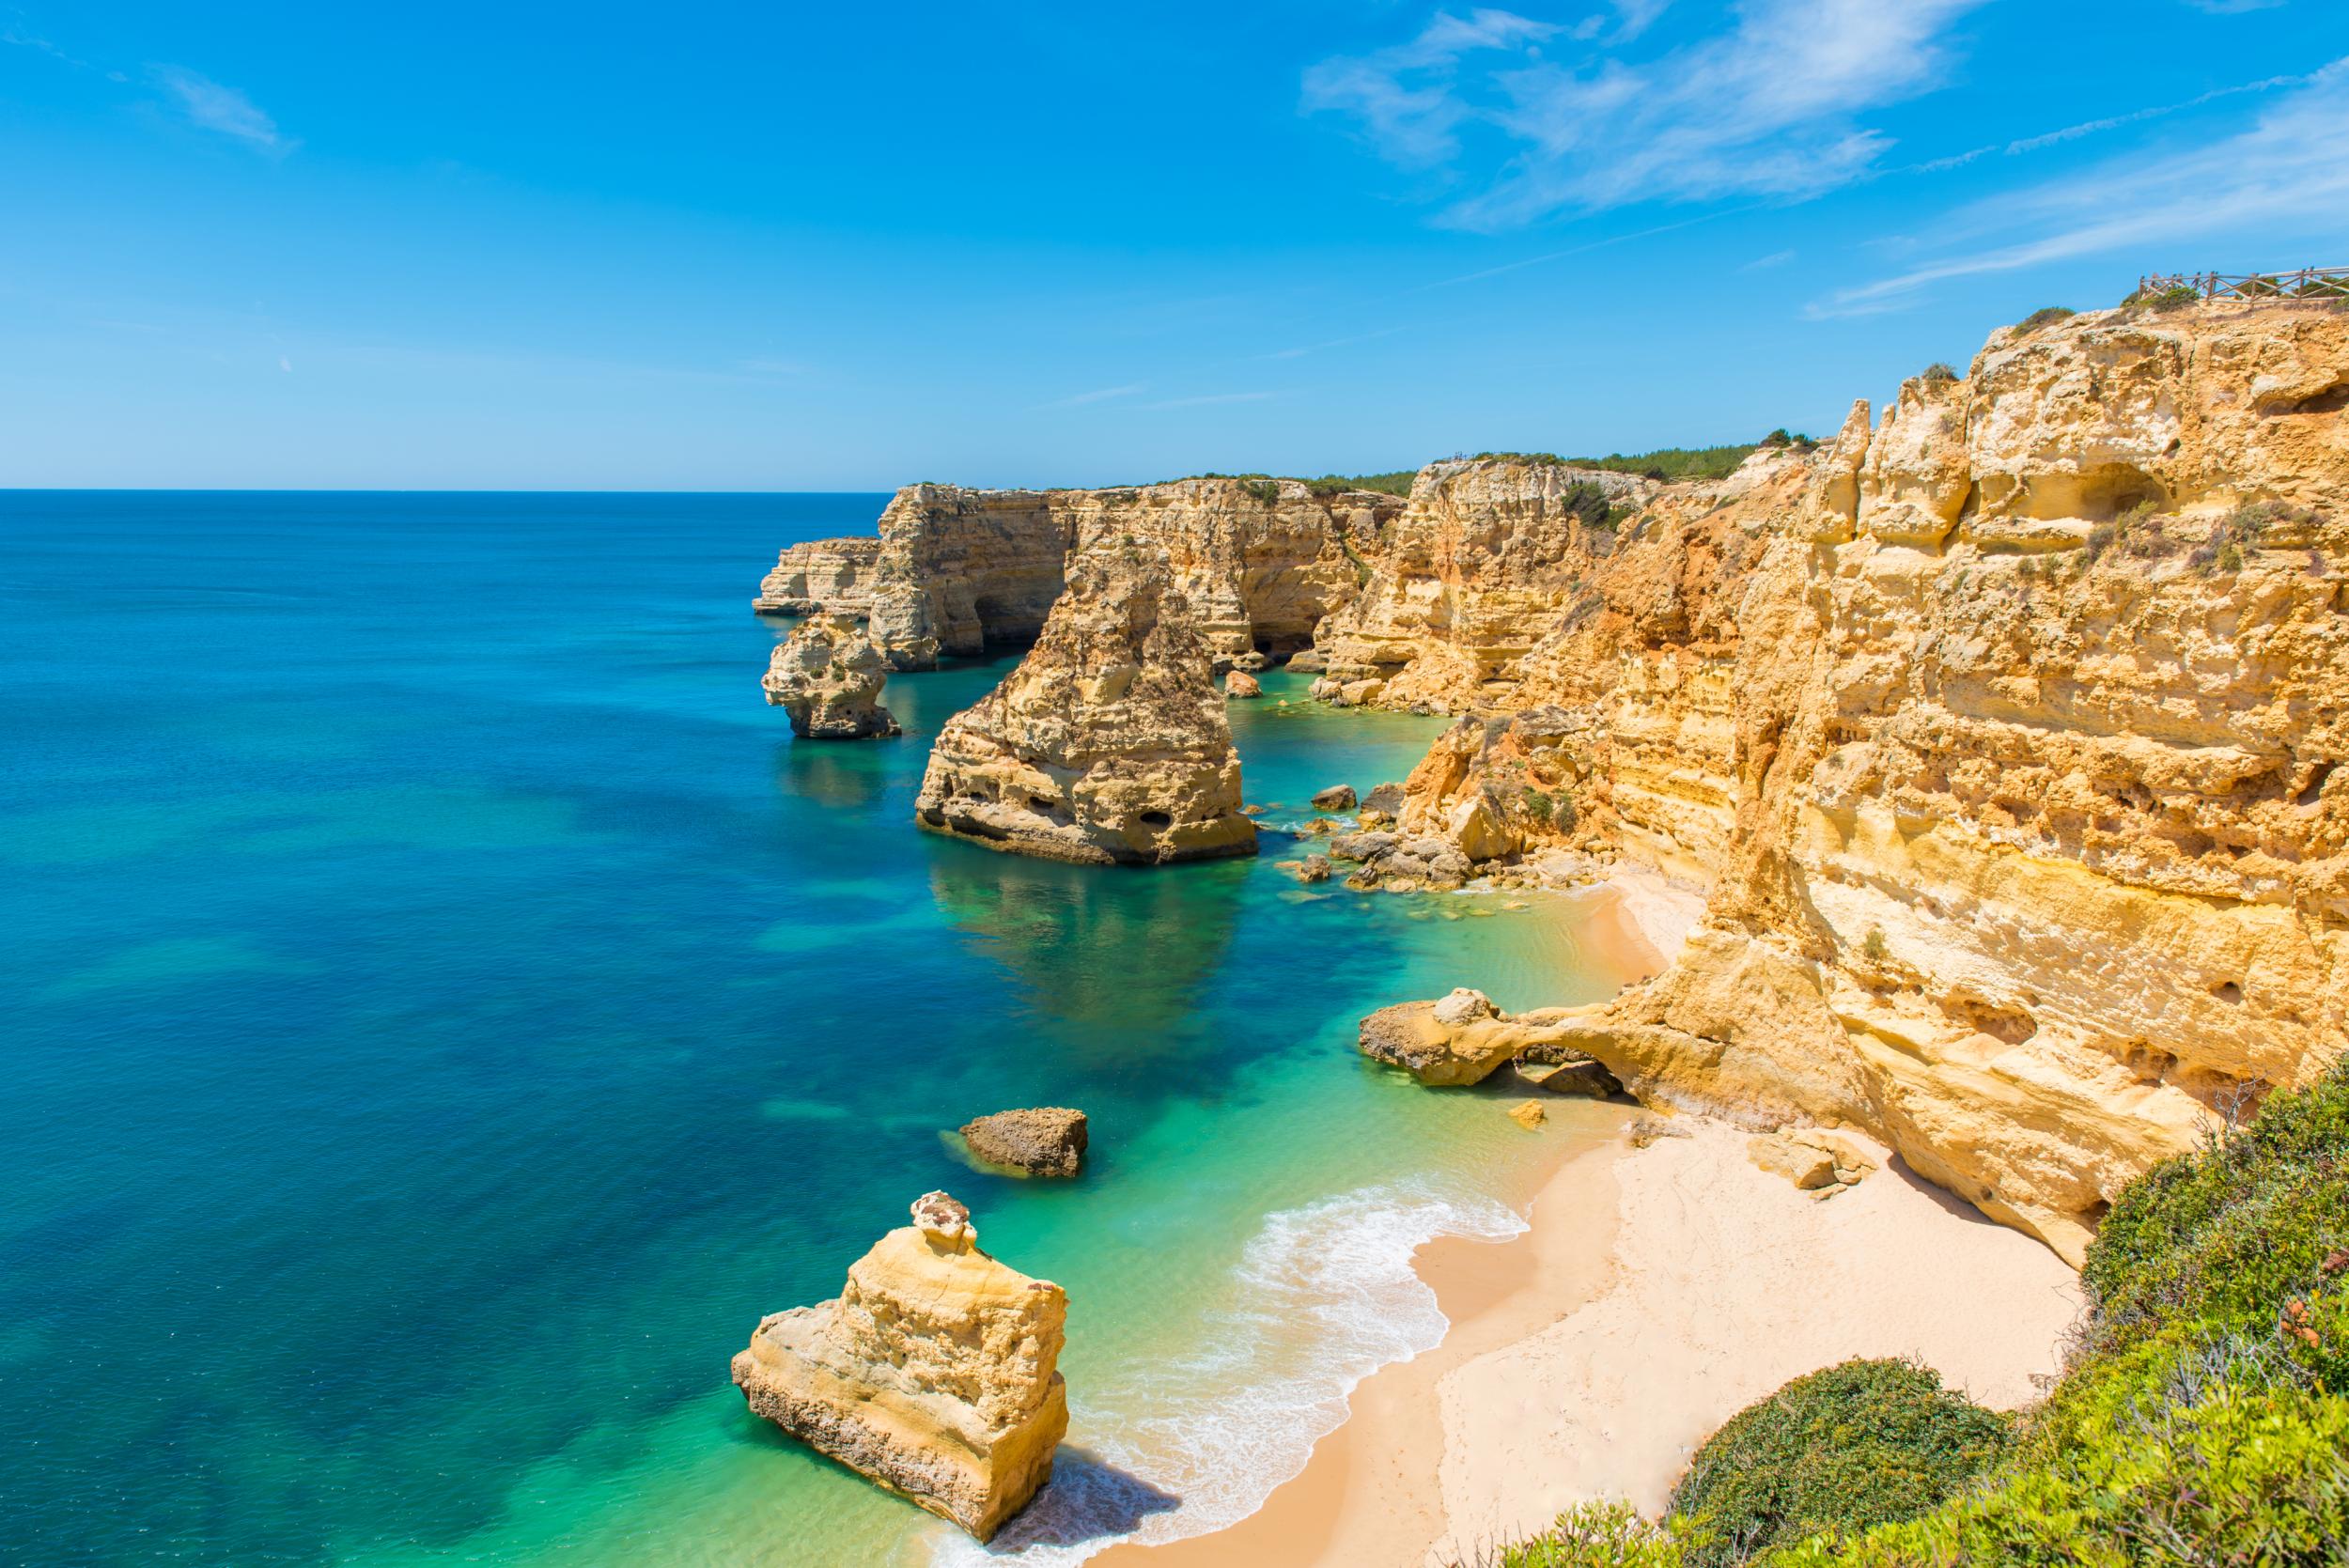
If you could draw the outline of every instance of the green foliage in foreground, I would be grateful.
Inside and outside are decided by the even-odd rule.
[[[1671,1510],[1693,1527],[1686,1561],[1697,1568],[1724,1568],[1769,1547],[1798,1543],[1824,1530],[1858,1531],[1878,1524],[1912,1518],[1943,1500],[2005,1453],[2011,1442],[2008,1421],[1944,1387],[1933,1369],[1897,1360],[1854,1360],[1799,1378],[1738,1414],[1702,1446],[1671,1499]]]
[[[1693,1467],[1661,1525],[1641,1521],[1619,1504],[1590,1505],[1563,1516],[1551,1531],[1492,1556],[1503,1568],[1684,1568],[1739,1561],[1778,1568],[2304,1568],[2349,1563],[2349,1066],[2339,1065],[2308,1091],[2274,1094],[2251,1124],[2217,1132],[2202,1151],[2160,1165],[2125,1189],[2091,1249],[2083,1277],[2091,1312],[2065,1374],[2048,1400],[2021,1421],[2006,1455],[1976,1472],[1945,1461],[1955,1424],[1835,1419],[1859,1406],[1817,1395],[1884,1363],[1852,1363],[1799,1381],[1735,1418],[1699,1455],[1736,1453],[1740,1463],[1724,1483]],[[1883,1497],[1866,1498],[1871,1462],[1886,1479]],[[1808,1518],[1816,1532],[1788,1541]]]

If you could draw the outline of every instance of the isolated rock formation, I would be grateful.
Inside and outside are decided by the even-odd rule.
[[[972,1154],[982,1160],[1024,1171],[1034,1175],[1072,1177],[1079,1173],[1088,1143],[1088,1120],[1082,1111],[1066,1108],[1034,1108],[1006,1110],[975,1119],[958,1129]]]
[[[1532,849],[1563,844],[1642,860],[1709,889],[1708,922],[1667,971],[1603,1006],[1519,1017],[1516,1025],[1601,1059],[1643,1100],[1727,1113],[1755,1127],[1839,1123],[1882,1141],[1919,1172],[2075,1260],[2123,1184],[2276,1085],[2305,1081],[2349,1041],[2349,315],[2281,303],[2090,313],[2041,330],[1997,332],[1964,377],[1910,381],[1875,423],[1863,402],[1830,442],[1761,449],[1730,479],[1629,489],[1612,519],[1538,503],[1568,481],[1510,463],[1439,465],[1423,473],[1379,574],[1324,633],[1332,677],[1381,678],[1377,703],[1478,714],[1439,741],[1408,785],[1403,832],[1448,836],[1471,806]]]
[[[850,1268],[840,1298],[767,1316],[731,1367],[752,1410],[842,1463],[986,1541],[1050,1479],[1053,1453],[1068,1424],[1065,1385],[1055,1367],[1064,1341],[1066,1297],[1059,1286],[1020,1274],[978,1250],[967,1210],[942,1193],[929,1193],[913,1205],[914,1224],[890,1232]]]
[[[1240,766],[1204,640],[1162,554],[1123,548],[1080,555],[1034,649],[988,697],[947,722],[935,743],[915,809],[922,825],[1010,851],[1082,862],[1151,864],[1255,853],[1256,828],[1241,811]]]
[[[1225,675],[1224,688],[1226,696],[1233,699],[1255,699],[1263,696],[1262,686],[1253,675],[1243,670],[1234,668]]]
[[[805,620],[773,653],[763,684],[769,704],[785,707],[795,734],[806,738],[833,739],[894,736],[901,732],[895,719],[879,701],[888,675],[879,655],[851,618],[827,615]]]

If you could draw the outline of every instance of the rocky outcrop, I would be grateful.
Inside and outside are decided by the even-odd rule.
[[[805,738],[832,739],[886,737],[901,733],[894,718],[879,701],[888,676],[882,659],[856,623],[846,616],[823,615],[806,620],[775,648],[763,685],[769,704],[785,707],[795,734]]]
[[[1424,1085],[1442,1086],[1475,1084],[1514,1061],[1528,1064],[1522,1074],[1528,1081],[1560,1094],[1609,1094],[1620,1087],[1597,1062],[1563,1044],[1553,1024],[1566,1016],[1563,1010],[1513,1016],[1498,1009],[1483,992],[1458,987],[1442,1000],[1402,1003],[1377,1011],[1361,1021],[1357,1045],[1363,1055],[1404,1069]]]
[[[913,1205],[914,1224],[890,1232],[850,1268],[839,1298],[767,1316],[731,1367],[752,1410],[848,1467],[986,1541],[1046,1483],[1068,1420],[1065,1386],[1055,1367],[1064,1341],[1067,1297],[1059,1286],[1020,1274],[980,1250],[966,1209],[942,1193],[930,1193]]]
[[[1233,669],[1225,675],[1224,689],[1226,697],[1237,700],[1260,699],[1263,694],[1261,684],[1253,675],[1244,670]]]
[[[1240,767],[1206,643],[1162,554],[1125,546],[1079,555],[1035,646],[993,692],[942,726],[915,805],[922,825],[1005,850],[1080,862],[1152,864],[1255,853],[1255,826],[1241,811]]]
[[[996,1112],[963,1125],[959,1130],[972,1155],[988,1163],[1014,1168],[1033,1175],[1072,1177],[1079,1174],[1089,1141],[1088,1120],[1082,1111],[1066,1108],[1031,1108]]]
[[[1401,499],[1373,492],[1321,494],[1296,481],[1205,478],[1098,490],[1010,490],[919,484],[899,491],[880,517],[877,540],[830,540],[788,549],[762,589],[758,608],[786,613],[823,608],[869,617],[873,637],[893,670],[926,669],[946,657],[971,657],[1032,644],[1062,589],[1072,554],[1133,547],[1161,552],[1188,600],[1217,671],[1255,669],[1310,644],[1322,618],[1353,597],[1386,528],[1402,508]]]
[[[877,536],[851,536],[794,544],[781,551],[777,567],[763,580],[753,608],[761,614],[800,615],[832,613],[863,618],[869,613],[874,575],[881,542]]]
[[[1708,921],[1671,970],[1606,1005],[1514,1021],[1601,1060],[1643,1100],[1723,1112],[1756,1128],[1840,1124],[1882,1141],[1919,1172],[2076,1260],[2118,1188],[2219,1115],[2317,1071],[2349,1041],[2349,316],[2285,304],[2090,314],[2033,333],[1999,332],[1962,378],[1910,381],[1876,422],[1862,403],[1831,443],[1761,452],[1725,483],[1657,487],[1610,528],[1550,518],[1547,545],[1522,536],[1534,509],[1496,505],[1486,536],[1509,547],[1375,582],[1330,644],[1331,664],[1385,672],[1379,700],[1502,712],[1448,733],[1409,782],[1403,831],[1439,837],[1471,802],[1531,846],[1605,846],[1708,886]],[[1477,515],[1440,475],[1424,479],[1400,529],[1477,535]]]

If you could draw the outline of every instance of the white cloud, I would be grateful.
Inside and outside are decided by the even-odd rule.
[[[278,155],[291,151],[299,143],[284,138],[272,117],[258,107],[246,94],[181,66],[154,67],[154,80],[164,88],[192,124]]]
[[[1544,57],[1559,28],[1497,10],[1439,16],[1411,44],[1320,63],[1306,74],[1304,107],[1350,114],[1391,161],[1413,169],[1453,164],[1470,128],[1496,134],[1504,151],[1491,184],[1448,208],[1445,222],[1479,231],[1515,227],[1562,210],[1595,210],[1642,200],[1813,195],[1869,173],[1890,140],[1857,118],[1861,113],[1930,91],[1947,79],[1948,29],[1984,0],[1742,0],[1729,30],[1660,54],[1634,59],[1621,49],[1660,7],[1623,6],[1617,37],[1560,58]]]
[[[1559,33],[1560,27],[1498,9],[1479,8],[1463,18],[1440,11],[1413,41],[1358,57],[1333,57],[1307,70],[1302,86],[1307,110],[1329,110],[1353,115],[1385,157],[1407,167],[1427,167],[1446,162],[1459,151],[1455,132],[1474,111],[1455,92],[1454,83],[1459,60],[1468,54],[1536,45]]]
[[[2349,243],[2349,58],[2314,72],[2303,88],[2276,102],[2246,132],[2183,152],[2110,163],[2084,174],[1999,196],[1952,215],[1945,227],[1974,241],[1972,246],[1897,274],[1842,292],[1812,310],[1817,315],[1858,315],[1895,308],[1936,282],[2104,254],[2144,256],[2149,250],[2192,241],[2225,241],[2226,255],[2212,261],[2292,268],[2322,257],[2241,257],[2245,236],[2283,224],[2303,234],[2324,225]],[[2170,265],[2169,257],[2155,254],[2145,265]]]
[[[2215,14],[2237,14],[2279,8],[2288,0],[2186,0],[2186,3],[2203,11]]]

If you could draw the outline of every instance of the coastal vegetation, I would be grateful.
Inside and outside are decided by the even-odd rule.
[[[1887,1568],[2078,1564],[2101,1568],[2198,1564],[2320,1565],[2349,1561],[2349,1066],[2338,1065],[2307,1090],[2277,1092],[2248,1122],[2217,1121],[2201,1150],[2157,1165],[2124,1189],[2090,1250],[2083,1277],[2089,1306],[2062,1376],[2043,1404],[2014,1426],[1939,1387],[1932,1374],[1893,1362],[1853,1362],[1799,1379],[1737,1415],[1700,1450],[1662,1522],[1646,1522],[1620,1503],[1590,1504],[1563,1515],[1549,1531],[1495,1554],[1501,1568],[1703,1568],[1745,1562],[1774,1568]]]

